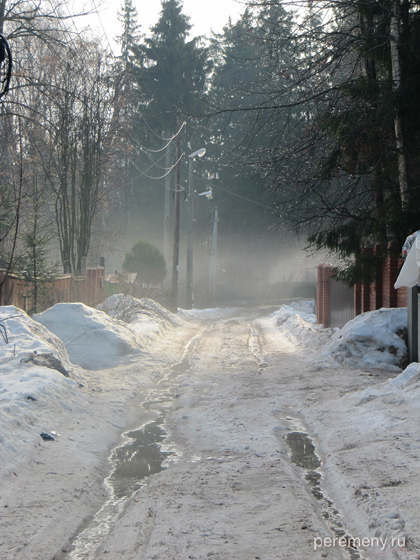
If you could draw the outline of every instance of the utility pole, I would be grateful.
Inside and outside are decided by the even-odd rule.
[[[217,246],[218,224],[218,208],[216,205],[214,213],[213,229],[211,251],[210,265],[209,282],[209,300],[211,305],[214,304],[216,288],[216,260]]]
[[[186,308],[191,310],[194,306],[194,288],[193,269],[194,265],[193,256],[193,222],[194,224],[193,212],[194,204],[193,199],[194,195],[193,178],[193,163],[195,156],[200,158],[204,156],[206,152],[206,148],[202,148],[189,155],[189,179],[188,202],[188,221],[187,254],[186,285]]]
[[[171,311],[176,313],[178,309],[178,288],[179,266],[179,246],[180,224],[180,196],[181,188],[180,183],[181,161],[182,157],[180,135],[178,135],[177,142],[176,157],[177,165],[176,163],[175,186],[175,196],[174,209],[175,213],[174,222],[173,261],[172,266],[172,280],[171,303]],[[180,121],[178,118],[177,123],[177,131],[180,127]]]
[[[168,266],[170,259],[170,197],[171,175],[169,171],[171,163],[171,142],[168,142],[166,149],[166,158],[165,160],[167,173],[165,177],[164,207],[164,244],[163,242],[164,250],[164,254],[165,260]],[[167,136],[169,137],[169,133]]]
[[[188,204],[188,226],[187,249],[187,259],[186,282],[186,308],[191,310],[194,306],[193,277],[193,195],[194,191],[193,184],[193,158],[189,157],[189,181]]]

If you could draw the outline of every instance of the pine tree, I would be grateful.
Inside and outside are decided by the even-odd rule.
[[[55,236],[53,232],[52,223],[47,222],[45,201],[47,193],[46,188],[39,189],[37,176],[35,171],[33,189],[29,201],[29,207],[25,219],[25,225],[21,236],[24,253],[19,260],[19,265],[17,269],[18,274],[30,285],[30,289],[26,291],[25,297],[30,299],[32,306],[27,310],[30,314],[39,312],[42,302],[45,308],[54,303],[49,285],[58,274],[58,264],[51,264],[50,253],[50,243]]]
[[[162,9],[159,20],[151,30],[151,36],[146,38],[144,44],[134,49],[134,55],[137,72],[136,79],[144,97],[145,105],[145,113],[152,129],[159,133],[175,132],[177,119],[197,116],[200,112],[200,100],[205,88],[209,66],[207,49],[200,45],[199,38],[189,39],[188,35],[192,27],[187,16],[182,13],[182,2],[178,0],[162,0]]]
[[[117,38],[121,46],[121,54],[124,70],[126,70],[130,63],[131,50],[138,44],[140,37],[140,26],[138,23],[138,14],[137,10],[133,5],[132,0],[124,0],[121,10],[118,14],[118,19],[123,26],[123,33]]]

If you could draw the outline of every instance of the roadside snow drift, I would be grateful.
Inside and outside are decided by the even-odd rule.
[[[142,353],[140,345],[133,332],[122,322],[116,319],[111,319],[106,313],[89,307],[81,303],[61,303],[33,317],[63,341],[72,362],[88,370],[95,370],[108,368],[120,363],[122,359],[128,355]]]
[[[0,328],[1,332],[0,341],[0,364],[3,373],[9,369],[15,367],[15,363],[31,363],[60,371],[63,375],[68,376],[70,367],[68,354],[62,341],[46,328],[32,319],[22,310],[13,306],[0,307]]]
[[[400,365],[407,352],[407,347],[402,337],[407,327],[407,308],[385,309],[364,313],[351,320],[341,329],[326,329],[316,324],[316,317],[313,311],[313,302],[302,301],[286,305],[282,305],[279,310],[273,313],[272,317],[282,334],[297,345],[304,345],[307,356],[324,366],[333,366],[338,362],[348,367],[355,368],[381,368],[393,371],[401,371]]]
[[[299,301],[286,305],[282,305],[279,310],[275,311],[272,315],[276,325],[288,339],[297,345],[304,344],[310,352],[317,349],[327,341],[330,335],[330,331],[325,330],[324,328],[316,324],[316,317],[314,313],[314,301]]]
[[[72,368],[65,348],[60,339],[50,332],[43,326],[30,318],[24,311],[12,306],[0,307],[1,334],[0,339],[0,413],[1,421],[0,444],[0,473],[5,472],[11,465],[24,460],[31,446],[27,441],[40,440],[40,434],[49,430],[51,425],[45,418],[59,413],[77,391],[77,382],[69,378],[72,374]]]
[[[381,368],[396,371],[400,370],[399,364],[407,352],[407,347],[401,335],[407,327],[407,308],[391,309],[383,308],[379,310],[365,313],[356,317],[347,323],[344,327],[333,334],[329,343],[325,347],[320,359],[332,358],[349,367],[360,367]]]
[[[122,294],[116,294],[106,299],[103,304],[98,308],[106,313],[111,317],[128,323],[132,323],[140,321],[147,323],[159,323],[163,326],[179,326],[182,322],[177,316],[161,305],[153,300],[146,298],[139,299],[130,295]]]

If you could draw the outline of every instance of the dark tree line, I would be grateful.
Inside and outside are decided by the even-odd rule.
[[[269,179],[278,196],[277,205],[283,219],[307,235],[312,246],[330,249],[349,261],[342,274],[350,283],[375,271],[376,264],[360,268],[364,247],[373,244],[381,246],[380,259],[387,250],[399,251],[406,236],[419,228],[418,197],[418,143],[419,54],[417,49],[420,18],[418,2],[406,0],[376,2],[371,0],[314,2],[282,2],[272,0],[249,2],[249,9],[260,18],[263,13],[280,13],[282,7],[300,7],[289,30],[279,18],[273,26],[263,24],[264,36],[259,44],[265,53],[270,53],[273,75],[267,77],[267,92],[253,111],[250,104],[247,108],[259,120],[262,111],[272,111],[269,122],[278,124],[287,118],[294,132],[289,136],[276,133],[272,145],[263,151],[253,150],[256,168]],[[286,46],[292,54],[282,71],[279,55]],[[284,72],[288,79],[282,84],[278,81]]]
[[[84,258],[92,256],[119,232],[127,238],[126,248],[138,241],[138,230],[159,231],[167,243],[174,192],[188,191],[188,155],[203,146],[208,150],[205,159],[195,162],[197,192],[212,189],[225,232],[238,239],[264,237],[277,228],[297,230],[308,238],[310,246],[332,250],[344,260],[343,276],[351,283],[377,266],[359,268],[366,245],[380,245],[379,259],[388,250],[398,251],[406,235],[419,228],[419,64],[420,2],[409,0],[282,1],[278,0],[249,0],[239,21],[227,23],[222,33],[209,39],[195,37],[180,0],[163,0],[158,22],[149,30],[142,29],[132,0],[124,0],[121,9],[121,56],[113,58],[99,41],[75,30],[76,17],[64,0],[45,3],[22,0],[12,2],[0,1],[0,29],[8,37],[16,62],[11,90],[0,106],[0,244],[2,269],[31,276],[36,287],[50,276],[48,248],[56,248],[63,271],[79,275]],[[208,249],[214,205],[197,196],[197,237]]]

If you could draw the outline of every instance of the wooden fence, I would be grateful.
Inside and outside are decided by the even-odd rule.
[[[37,311],[39,312],[57,303],[66,302],[81,302],[87,305],[93,306],[103,300],[105,296],[104,287],[104,266],[86,269],[86,275],[78,277],[70,275],[63,275],[58,277],[52,282],[43,284],[38,295],[38,307]],[[33,285],[25,281],[17,275],[9,275],[4,279],[5,272],[0,270],[0,282],[2,286],[0,297],[0,306],[13,305],[29,312],[33,309],[34,304],[33,289]]]

